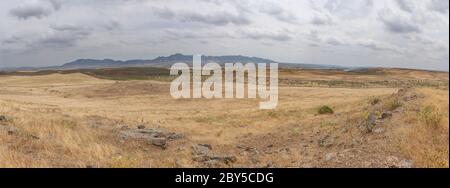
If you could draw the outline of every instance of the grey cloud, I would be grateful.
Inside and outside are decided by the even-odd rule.
[[[22,38],[16,36],[12,36],[12,37],[5,39],[0,42],[3,44],[13,44],[20,43],[22,40]]]
[[[346,45],[346,42],[341,39],[334,37],[329,37],[326,41],[328,44],[336,46]]]
[[[379,20],[383,23],[387,30],[393,33],[419,33],[422,31],[419,27],[414,21],[409,18],[405,17],[400,17],[402,16],[392,14],[390,10],[386,11],[384,11],[380,12],[379,16]]]
[[[396,2],[401,9],[407,12],[411,12],[410,13],[414,11],[415,7],[414,8],[414,3],[410,0],[396,0]]]
[[[309,33],[306,34],[306,39],[307,39],[314,42],[319,42],[321,41],[321,37],[320,39],[319,34],[317,30],[310,30]]]
[[[91,30],[88,28],[83,26],[79,26],[75,25],[66,24],[64,25],[52,25],[49,27],[53,29],[53,30],[62,32],[64,31],[77,32],[81,32]]]
[[[38,4],[32,4],[28,5],[25,5],[15,8],[10,11],[10,14],[20,19],[28,19],[33,17],[38,18],[42,18],[47,16],[51,14],[51,10]]]
[[[373,0],[358,0],[354,1],[344,0],[328,0],[323,7],[326,10],[331,14],[340,18],[345,19],[358,19],[363,18],[369,16],[372,11],[373,7],[374,9],[374,4]],[[316,9],[322,9],[322,7],[317,7],[317,5],[316,4]]]
[[[35,42],[34,47],[40,47],[59,48],[63,48],[68,47],[75,46],[78,41],[84,38],[89,34],[87,33],[79,33],[75,35],[62,34],[58,34],[47,36],[36,43]]]
[[[60,9],[62,5],[60,0],[38,0],[36,1],[25,1],[24,3],[17,7],[10,10],[10,14],[20,19],[24,19],[25,20],[34,17],[40,19],[48,16],[54,11],[56,11]]]
[[[243,38],[248,38],[256,40],[260,40],[267,39],[275,41],[288,41],[292,39],[292,37],[286,32],[288,31],[274,32],[265,31],[257,30],[241,30],[240,33],[245,37]]]
[[[20,36],[13,36],[9,37],[0,41],[0,53],[6,53],[11,52],[9,53],[15,52],[19,52],[27,49],[28,43],[28,42],[25,37]]]
[[[333,23],[333,22],[332,18],[329,15],[325,14],[321,14],[317,13],[312,17],[311,22],[311,24],[316,25],[329,25]]]
[[[30,47],[35,49],[36,48],[46,47],[51,48],[63,48],[68,47],[75,46],[77,42],[86,38],[91,34],[92,30],[91,28],[81,26],[69,25],[60,25],[58,26],[52,26],[50,27],[54,30],[51,33],[41,38],[30,45]]]
[[[54,10],[59,10],[62,6],[62,4],[60,0],[49,0],[49,1],[52,6]]]
[[[182,30],[174,30],[170,29],[165,31],[166,35],[167,33],[167,39],[172,40],[189,39],[199,38],[201,37],[198,33]]]
[[[309,44],[308,45],[308,46],[313,47],[320,47],[320,45],[315,43],[311,43]]]
[[[176,19],[182,22],[196,22],[214,25],[219,26],[223,26],[228,24],[241,25],[249,25],[251,22],[249,18],[243,14],[233,14],[229,12],[225,11],[216,12],[209,14],[203,14],[198,12],[188,11],[174,11],[170,9],[166,8],[154,8],[153,13],[159,17],[165,19]]]
[[[187,30],[182,30],[176,29],[178,30],[172,29],[168,29],[164,31],[166,35],[165,40],[176,40],[193,39],[197,39],[216,38],[224,38],[231,39],[236,38],[236,36],[227,32],[220,32],[214,31],[216,32],[206,31],[197,31],[195,32]]]
[[[224,12],[217,12],[213,14],[202,14],[195,12],[191,12],[183,14],[180,18],[181,21],[186,22],[197,22],[215,25],[221,26],[229,24],[240,25],[247,25],[251,23],[251,21],[245,16],[241,14],[237,14],[237,15],[227,12],[223,11]]]
[[[118,21],[112,20],[110,21],[109,21],[103,24],[102,27],[107,30],[110,31],[117,30],[121,28],[122,26]]]
[[[390,45],[385,44],[378,42],[375,41],[371,39],[367,39],[365,40],[360,40],[355,43],[360,46],[361,46],[377,51],[386,51],[401,52],[401,50],[395,48]]]
[[[9,57],[8,64],[0,62],[0,66],[61,64],[61,59],[77,57],[107,57],[120,59],[133,58],[151,58],[163,54],[169,54],[174,52],[191,53],[198,51],[205,53],[225,54],[243,53],[251,56],[265,56],[282,61],[291,62],[332,63],[343,65],[358,64],[362,66],[400,66],[430,68],[426,62],[437,58],[441,58],[434,68],[448,70],[448,0],[313,0],[308,1],[282,0],[189,0],[180,1],[170,0],[79,0],[75,1],[63,0],[0,0],[0,12],[8,14],[0,22],[0,57]],[[420,51],[420,59],[410,57]],[[299,54],[295,49],[303,49],[305,53]],[[337,54],[323,52],[331,49]],[[197,49],[192,49],[195,44]]]
[[[449,12],[449,1],[447,0],[431,0],[429,4],[429,8],[434,11],[440,12],[440,13],[444,14],[448,12]]]
[[[279,4],[272,3],[270,4],[265,4],[265,6],[262,6],[260,9],[261,12],[271,16],[280,21],[291,23],[295,23],[297,20],[297,19],[296,15],[280,6]]]
[[[153,13],[159,17],[165,19],[171,19],[175,18],[175,14],[174,11],[171,10],[166,7],[162,8],[158,8],[154,7],[153,9]]]

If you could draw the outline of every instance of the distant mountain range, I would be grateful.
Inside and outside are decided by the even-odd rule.
[[[167,56],[161,56],[156,58],[152,60],[130,60],[124,61],[108,59],[99,60],[95,59],[79,59],[72,62],[67,63],[60,66],[40,67],[35,68],[31,67],[10,68],[2,69],[7,71],[30,70],[60,70],[83,69],[108,68],[135,67],[156,67],[169,68],[175,63],[183,63],[192,64],[193,55],[185,55],[178,53],[173,55]],[[252,57],[238,55],[234,55],[230,56],[202,56],[202,64],[213,62],[218,63],[222,65],[226,63],[238,63],[236,62],[245,63],[279,63],[279,67],[284,68],[296,68],[319,69],[350,69],[347,67],[328,65],[306,64],[282,63],[267,59],[256,57]]]

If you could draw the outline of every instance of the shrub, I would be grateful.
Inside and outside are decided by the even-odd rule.
[[[377,97],[374,97],[369,99],[369,103],[372,105],[375,105],[381,102],[381,99]]]
[[[395,110],[401,106],[402,106],[402,104],[398,98],[394,98],[388,101],[387,102],[385,105],[386,108],[391,111]]]
[[[442,120],[442,117],[437,107],[435,106],[427,106],[423,108],[422,108],[419,113],[420,118],[426,125],[431,126],[434,128],[437,128],[440,124]]]
[[[318,110],[318,113],[321,114],[332,114],[334,113],[333,109],[328,106],[324,105],[325,106],[321,106]]]

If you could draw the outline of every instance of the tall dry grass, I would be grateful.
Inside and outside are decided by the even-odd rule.
[[[448,99],[449,95],[448,90],[424,89],[418,89],[419,93],[425,96],[424,100],[422,100],[416,110],[407,112],[405,116],[405,122],[409,123],[409,126],[403,129],[403,137],[400,144],[400,148],[402,152],[414,161],[414,167],[427,167],[438,168],[442,167],[449,168],[449,103]]]

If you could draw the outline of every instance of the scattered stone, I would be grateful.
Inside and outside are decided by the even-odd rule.
[[[373,133],[375,133],[379,134],[384,132],[386,130],[382,128],[377,128],[373,130]]]
[[[273,163],[270,159],[270,162],[269,160],[264,168],[272,168],[273,167]]]
[[[181,134],[173,133],[167,133],[155,128],[146,128],[141,126],[137,126],[137,128],[131,129],[127,128],[125,129],[121,128],[121,132],[120,133],[122,138],[125,139],[140,139],[147,140],[149,144],[159,147],[163,149],[166,149],[168,145],[168,141],[182,138],[185,137]]]
[[[290,149],[286,147],[284,148],[282,148],[277,151],[280,153],[285,153],[290,154]]]
[[[401,161],[398,157],[394,156],[388,156],[386,159],[386,165],[390,168],[412,168],[412,162],[411,160],[407,160],[403,159]]]
[[[182,139],[185,137],[184,134],[178,133],[167,133],[166,135],[167,139],[171,140]]]
[[[404,101],[409,101],[416,100],[418,97],[418,95],[413,93],[409,93],[411,94],[406,94],[403,98]]]
[[[138,125],[137,128],[140,129],[145,129],[147,127],[144,125]]]
[[[208,155],[209,151],[212,150],[212,149],[211,145],[207,144],[197,144],[192,146],[193,154],[194,155]]]
[[[165,138],[150,138],[149,141],[152,145],[157,146],[163,149],[166,149],[167,147],[167,139]]]
[[[399,164],[399,167],[402,168],[412,168],[412,164],[413,164],[411,160],[401,160]]]
[[[230,155],[219,155],[212,152],[212,146],[208,144],[197,144],[192,146],[193,161],[200,162],[209,167],[213,167],[217,166],[221,163],[228,165],[237,161],[237,157]]]
[[[318,143],[320,147],[323,147],[328,148],[332,146],[333,146],[334,142],[334,139],[332,138],[328,135],[327,135],[323,137],[318,140]]]
[[[7,132],[8,135],[12,135],[18,133],[18,129],[12,126],[4,125],[0,125],[0,131],[4,131]]]
[[[328,161],[334,160],[337,156],[337,153],[333,153],[335,152],[331,153],[327,153],[325,156],[325,160]]]
[[[255,148],[242,145],[238,145],[237,148],[241,150],[240,155],[249,156],[252,163],[255,164],[259,163],[259,151]]]
[[[260,162],[258,158],[254,156],[251,157],[251,162],[254,164],[256,164]]]
[[[125,138],[142,139],[157,138],[162,137],[164,136],[160,130],[158,129],[148,128],[150,129],[129,129],[122,131],[121,132],[122,137]]]
[[[313,164],[309,163],[305,163],[300,166],[302,168],[314,168],[315,166]]]
[[[178,168],[182,168],[183,166],[180,160],[177,159],[175,162],[175,167]]]

